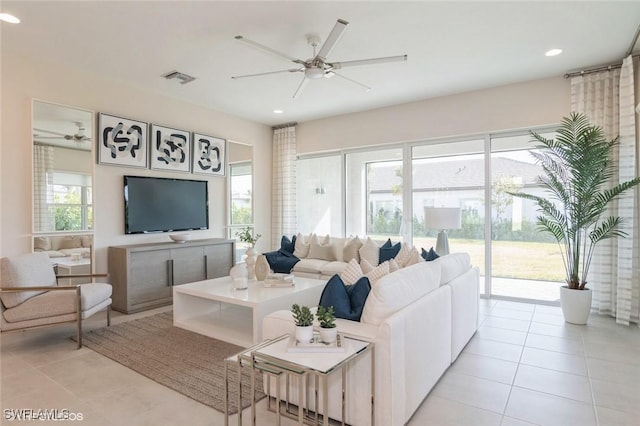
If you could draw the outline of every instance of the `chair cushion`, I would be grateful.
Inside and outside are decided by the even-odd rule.
[[[80,285],[81,289],[81,307],[82,311],[88,310],[97,305],[105,300],[110,298],[112,293],[112,287],[110,284],[100,283],[92,283],[88,284],[84,284]]]
[[[18,322],[43,318],[47,318],[60,315],[76,313],[76,293],[72,287],[67,291],[56,291],[46,292],[30,298],[24,302],[10,309],[4,310],[3,315],[7,322]]]
[[[46,253],[42,252],[37,252],[14,257],[6,258],[1,258],[0,268],[1,272],[0,281],[2,287],[57,286],[56,277],[50,260]],[[0,298],[3,304],[6,308],[12,308],[35,296],[44,293],[44,291],[26,291],[24,292],[4,292],[0,294]]]

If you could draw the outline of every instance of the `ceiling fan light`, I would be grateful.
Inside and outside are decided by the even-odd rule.
[[[310,79],[319,79],[323,77],[324,75],[324,70],[320,68],[314,67],[310,67],[305,70],[305,76]]]
[[[0,13],[0,21],[6,22],[8,23],[17,24],[21,22],[20,19],[13,15],[8,13]]]

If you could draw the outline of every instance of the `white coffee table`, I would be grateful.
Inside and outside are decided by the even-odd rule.
[[[262,321],[265,316],[277,310],[288,309],[295,303],[302,305],[317,306],[326,281],[299,277],[295,277],[295,286],[283,288],[265,288],[261,282],[250,280],[247,290],[235,290],[230,277],[219,278],[180,285],[173,287],[173,306],[174,326],[182,328],[245,347],[249,347],[262,341]]]

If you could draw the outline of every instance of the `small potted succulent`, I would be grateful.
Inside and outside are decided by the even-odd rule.
[[[293,304],[291,310],[296,325],[295,336],[297,341],[303,343],[310,343],[313,337],[313,315],[308,306],[301,306],[297,304]]]
[[[323,306],[318,306],[316,316],[320,324],[320,336],[321,340],[325,343],[332,343],[336,340],[337,336],[337,328],[335,322],[335,318],[333,305],[327,308]]]

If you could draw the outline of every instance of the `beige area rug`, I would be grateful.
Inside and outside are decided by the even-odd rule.
[[[182,329],[173,326],[173,315],[171,311],[91,331],[83,334],[83,344],[89,348],[157,382],[219,411],[224,412],[224,402],[225,358],[241,351],[241,347]],[[230,413],[237,413],[237,372],[235,363],[229,367],[229,401]],[[243,367],[242,381],[243,389],[243,408],[250,406],[250,368]],[[257,376],[255,397],[256,401],[264,397],[261,376]]]

